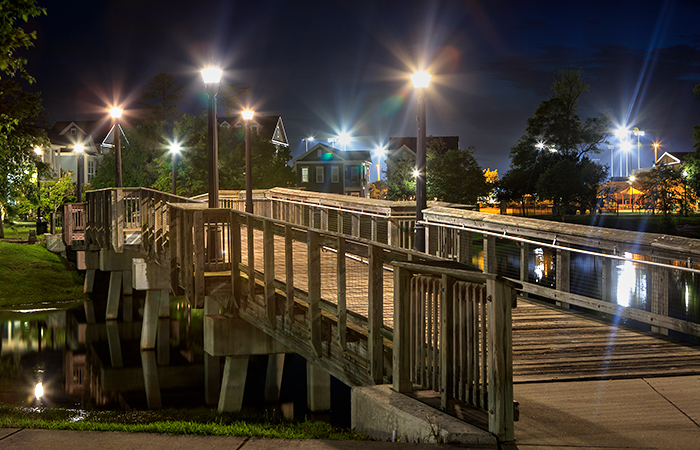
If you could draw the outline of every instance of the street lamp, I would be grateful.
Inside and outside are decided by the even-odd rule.
[[[177,172],[176,168],[177,160],[177,156],[181,150],[181,146],[177,143],[175,143],[170,145],[169,149],[172,156],[172,176],[171,191],[173,195],[176,195],[176,184]]]
[[[121,189],[122,185],[122,169],[121,150],[120,137],[119,118],[121,117],[123,110],[118,107],[112,107],[110,110],[110,115],[112,118],[114,123],[113,127],[115,135],[114,136],[115,159],[116,177],[116,187]]]
[[[245,147],[246,169],[246,192],[245,211],[252,214],[254,209],[252,195],[252,162],[250,144],[250,122],[254,116],[254,110],[245,110],[241,113],[245,124]]]
[[[620,146],[623,153],[623,154],[627,154],[626,165],[625,164],[626,169],[626,173],[625,176],[629,176],[629,154],[631,150],[632,146],[632,144],[628,141],[624,142],[621,142]],[[621,166],[622,164],[622,159],[621,161]]]
[[[633,133],[638,139],[637,145],[638,155],[638,169],[640,169],[640,148],[641,146],[640,141],[640,137],[645,135],[645,132],[638,129],[640,128],[636,127],[633,129]]]
[[[216,113],[216,98],[218,91],[218,86],[223,72],[220,68],[214,67],[208,67],[200,71],[208,94],[208,106],[207,110],[208,132],[207,146],[208,150],[209,190],[208,194],[209,198],[208,208],[218,208],[218,191],[219,187],[218,160],[217,114]]]
[[[425,146],[426,134],[426,90],[431,79],[431,75],[424,71],[419,71],[410,76],[416,92],[418,113],[417,120],[417,155],[416,200],[416,221],[414,229],[414,251],[425,252],[425,229],[422,223],[423,219],[423,209],[427,208],[426,175],[426,150]]]
[[[655,142],[653,143],[654,153],[654,167],[656,167],[657,162],[658,158],[657,154],[659,146],[661,145],[657,142]]]
[[[315,137],[311,136],[303,139],[302,139],[306,144],[306,152],[308,152],[309,146],[309,142],[311,141],[312,143],[315,139]]]
[[[342,145],[342,150],[347,150],[347,146],[352,140],[351,136],[346,132],[343,132],[338,135],[337,140],[340,145]]]
[[[377,159],[376,167],[377,173],[377,182],[380,181],[381,177],[380,171],[381,159],[386,156],[386,151],[385,147],[381,146],[383,147],[377,147],[374,152]]]
[[[77,197],[78,203],[82,203],[82,194],[81,190],[82,178],[82,157],[84,150],[84,145],[80,144],[74,144],[74,150],[77,154]]]

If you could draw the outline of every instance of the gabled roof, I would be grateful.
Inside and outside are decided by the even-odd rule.
[[[262,136],[271,140],[273,144],[289,147],[288,140],[281,116],[268,116],[260,114],[261,115],[255,115],[251,121],[252,124],[257,124],[259,128],[259,134]],[[219,126],[228,126],[236,128],[243,127],[243,118],[239,115],[235,116],[222,116],[218,117]]]
[[[674,151],[672,152],[666,151],[658,158],[656,162],[657,164],[662,163],[669,165],[673,165],[682,163],[690,155],[696,152],[680,152]]]
[[[303,154],[293,160],[295,164],[302,161],[309,162],[321,162],[344,161],[349,162],[349,161],[362,163],[367,162],[371,162],[371,152],[367,150],[343,151],[322,143],[318,143]],[[321,152],[321,156],[319,156],[319,149]]]
[[[103,140],[109,132],[112,125],[109,121],[101,120],[95,120],[91,121],[59,121],[46,131],[52,146],[61,147],[71,147],[78,143],[82,143],[85,145],[90,145],[95,148],[99,148]],[[76,130],[74,135],[71,130]]]

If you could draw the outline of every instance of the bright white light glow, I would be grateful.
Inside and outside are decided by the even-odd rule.
[[[633,262],[631,260],[627,260],[622,264],[617,267],[618,273],[617,296],[617,304],[621,306],[629,307],[632,296],[636,289],[636,274]],[[625,251],[624,256],[626,258],[632,258],[632,254]]]
[[[542,150],[545,146],[544,142],[540,141],[538,141],[534,146],[540,150]]]
[[[120,118],[122,115],[123,110],[122,109],[117,107],[114,107],[109,110],[111,118]]]
[[[427,88],[429,84],[431,79],[431,75],[424,71],[419,71],[411,75],[411,79],[414,86],[414,88]]]
[[[621,150],[628,152],[632,149],[632,144],[629,142],[623,142],[620,144]]]
[[[36,154],[40,156],[42,153],[42,148],[37,146],[37,147],[34,148],[35,155]]]
[[[419,174],[419,172],[416,168],[413,172],[413,174],[414,178],[418,178]]]
[[[339,134],[337,139],[338,141],[344,148],[345,149],[352,139],[350,135],[348,133],[344,132]]]
[[[618,127],[616,131],[615,130],[615,135],[619,138],[621,138],[626,136],[629,134],[629,130],[627,128],[623,127]]]
[[[374,152],[376,157],[381,159],[382,158],[386,156],[386,148],[382,146],[383,147],[379,147],[375,148]]]
[[[204,82],[206,84],[214,83],[218,84],[222,76],[223,71],[216,67],[208,67],[201,70],[201,74]]]
[[[304,139],[305,140],[311,142],[315,140],[315,137],[313,136],[311,136]]]
[[[248,121],[254,118],[254,111],[252,110],[247,109],[243,111],[242,112],[242,116],[244,120]]]
[[[39,382],[36,384],[35,391],[35,397],[36,399],[40,399],[44,395],[44,391],[43,386],[41,382]]]
[[[169,146],[170,153],[179,154],[180,150],[181,152],[181,148],[180,144],[176,143]]]
[[[84,150],[84,145],[80,144],[76,144],[74,147],[74,151],[80,153],[82,153]]]

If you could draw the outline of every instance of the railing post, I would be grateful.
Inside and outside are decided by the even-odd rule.
[[[206,294],[204,273],[205,261],[204,243],[205,239],[203,211],[199,210],[194,212],[193,222],[194,230],[194,253],[195,257],[194,280],[194,301],[193,306],[197,308],[202,308],[204,305],[204,298]]]
[[[346,269],[345,238],[338,236],[337,241],[336,278],[337,282],[337,297],[338,319],[338,343],[342,351],[346,351],[347,345],[346,327],[347,321],[346,288]]]
[[[652,271],[651,298],[651,312],[657,314],[667,317],[668,315],[669,303],[668,297],[669,277],[669,270],[663,267],[653,266]],[[668,329],[656,326],[652,326],[652,332],[668,335]],[[668,261],[658,258],[653,258],[653,261],[668,264]]]
[[[287,328],[287,331],[291,331],[294,320],[294,298],[295,290],[294,286],[293,253],[293,229],[288,223],[285,227],[285,260],[286,282],[286,294],[285,317],[285,324]]]
[[[458,230],[457,234],[459,243],[458,246],[458,261],[462,263],[468,264],[472,265],[472,234],[470,231],[462,230]]]
[[[483,270],[485,273],[494,274],[496,273],[496,245],[495,236],[485,235],[483,237],[483,244],[484,248],[483,253],[484,263],[483,261],[484,266]]]
[[[255,258],[254,227],[254,220],[251,215],[246,216],[247,224],[247,255],[248,277],[248,286],[247,301],[254,302],[255,300]]]
[[[454,315],[454,290],[455,278],[446,275],[442,276],[440,303],[440,358],[441,410],[448,411],[454,404]]]
[[[238,214],[232,209],[230,213],[229,250],[231,266],[231,301],[226,309],[228,313],[235,317],[238,316],[240,306],[242,305],[241,293],[240,263],[242,258],[241,251],[241,239],[239,219]]]
[[[513,291],[509,286],[495,280],[487,280],[488,360],[488,415],[489,431],[493,434],[502,442],[512,441],[514,437],[512,347],[512,324],[511,310]]]
[[[401,247],[401,232],[400,223],[399,219],[392,218],[388,220],[388,241],[389,245],[396,247]]]
[[[276,317],[276,313],[275,288],[274,283],[275,279],[274,264],[274,236],[272,228],[272,224],[268,219],[263,219],[263,247],[264,269],[264,301],[267,318],[270,323],[272,329],[276,329],[277,322]]]
[[[310,343],[316,357],[322,357],[322,346],[321,337],[322,329],[321,325],[322,317],[320,308],[321,292],[321,261],[319,237],[317,232],[309,230],[307,235],[308,255],[308,295],[309,335]]]
[[[374,242],[378,242],[378,221],[376,216],[372,216],[371,219],[371,240]]]
[[[356,237],[360,237],[360,216],[357,214],[352,214],[351,217],[351,221],[352,227],[351,232],[352,236]]]
[[[112,246],[114,251],[122,254],[124,245],[124,235],[123,228],[124,224],[123,205],[123,190],[120,188],[112,189]]]
[[[401,393],[408,393],[412,392],[411,374],[411,328],[410,324],[412,319],[411,314],[411,274],[406,268],[394,267],[394,310],[393,333],[392,374],[392,382],[394,390]]]
[[[520,245],[520,278],[519,276],[520,281],[527,282],[529,274],[529,244],[525,242],[521,242]]]
[[[320,227],[323,231],[327,231],[329,230],[328,226],[328,210],[325,208],[320,209],[321,221]]]
[[[558,248],[556,250],[556,290],[564,292],[570,292],[570,251]],[[570,306],[566,303],[557,301],[556,304],[561,307],[567,308]]]
[[[369,328],[368,335],[368,351],[370,376],[376,384],[382,384],[383,380],[383,340],[381,334],[381,330],[383,326],[383,267],[382,248],[375,245],[369,245],[369,275],[368,324]]]

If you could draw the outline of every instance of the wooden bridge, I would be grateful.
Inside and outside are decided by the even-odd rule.
[[[306,357],[313,375],[318,368],[351,386],[391,384],[396,392],[409,393],[415,389],[429,389],[439,393],[439,407],[449,411],[456,401],[484,412],[486,426],[500,441],[512,441],[514,426],[513,383],[557,379],[582,379],[674,372],[700,373],[700,352],[692,346],[678,344],[660,335],[613,327],[522,297],[528,295],[648,323],[657,331],[677,330],[700,337],[700,327],[692,321],[669,316],[662,289],[669,290],[669,274],[682,269],[684,274],[696,270],[688,258],[700,249],[699,243],[637,233],[603,233],[551,224],[550,228],[526,219],[491,216],[434,205],[425,212],[429,246],[427,254],[410,251],[414,222],[409,204],[280,189],[254,192],[254,214],[244,213],[241,193],[221,193],[221,209],[211,209],[201,202],[146,189],[110,189],[88,192],[84,212],[84,237],[79,230],[68,230],[73,246],[86,251],[88,290],[96,269],[112,269],[107,315],[116,318],[120,296],[130,295],[132,285],[148,290],[141,347],[153,348],[156,332],[148,317],[158,317],[158,307],[169,294],[184,295],[193,307],[208,309],[205,325],[211,355],[227,356],[219,403],[220,409],[239,409],[242,398],[241,355],[235,343],[225,343],[242,319],[284,348]],[[612,301],[617,281],[613,261],[647,263],[654,287],[650,311],[621,306]],[[576,250],[593,259],[603,281],[596,298],[571,291]],[[556,278],[551,288],[529,278],[532,246],[552,247]],[[127,273],[134,257],[143,259],[145,269]],[[508,264],[510,251],[521,266],[515,269]],[[80,207],[71,222],[81,224]],[[633,248],[637,259],[621,255]],[[114,263],[127,254],[129,264]],[[276,353],[271,343],[264,352]],[[654,255],[643,255],[648,247]],[[672,261],[684,261],[683,268]]]

